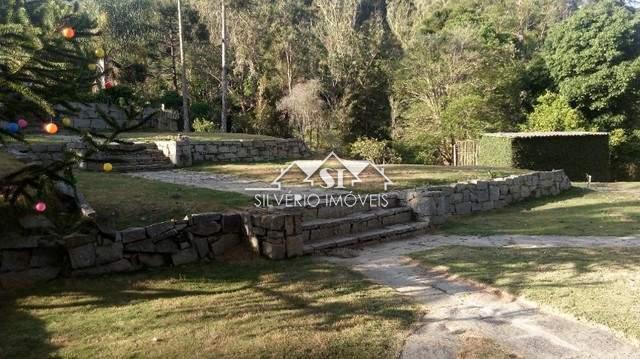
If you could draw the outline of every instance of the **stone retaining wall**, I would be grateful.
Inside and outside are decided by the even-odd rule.
[[[185,137],[181,139],[166,141],[155,141],[156,146],[178,167],[187,167],[196,162],[207,162],[211,163],[228,162],[256,162],[306,158],[311,154],[304,142],[298,139],[265,139],[243,140],[198,141]]]
[[[571,182],[563,170],[553,170],[555,171],[535,172],[484,181],[474,181],[457,183],[446,186],[429,186],[413,190],[404,191],[404,204],[412,209],[419,219],[435,225],[445,223],[449,215],[460,215],[502,208],[512,203],[531,198],[538,198],[544,196],[556,195],[567,189],[571,188]]]
[[[243,231],[243,216],[239,214],[202,213],[190,215],[181,220],[175,220],[158,223],[144,227],[131,228],[111,233],[74,234],[63,237],[52,235],[34,235],[26,237],[13,237],[0,239],[0,289],[30,286],[38,282],[54,279],[59,276],[78,276],[137,271],[144,268],[186,264],[215,258],[224,254],[226,250],[241,243],[242,239],[246,237]],[[34,216],[29,222],[45,225],[47,220],[41,216]]]

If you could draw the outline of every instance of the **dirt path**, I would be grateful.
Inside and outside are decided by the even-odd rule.
[[[421,236],[413,239],[384,243],[358,250],[355,258],[324,257],[324,259],[351,267],[377,282],[388,286],[424,305],[428,313],[423,319],[419,328],[408,337],[401,358],[455,358],[462,357],[586,358],[640,358],[640,348],[604,328],[578,321],[570,317],[547,311],[526,300],[502,297],[464,281],[452,279],[443,274],[426,271],[408,258],[406,254],[439,246],[456,244],[474,246],[522,246],[526,247],[543,246],[613,247],[627,246],[640,247],[640,238],[567,237],[551,236],[513,236],[471,237]]]

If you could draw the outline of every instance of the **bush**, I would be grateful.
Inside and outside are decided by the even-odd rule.
[[[527,117],[527,122],[523,129],[527,131],[569,131],[582,130],[586,128],[586,124],[582,115],[578,110],[572,108],[563,96],[548,91],[547,93],[539,97],[533,111]]]
[[[374,163],[399,163],[403,160],[398,153],[388,145],[387,141],[386,141],[364,137],[357,139],[351,146],[351,155],[367,160]]]
[[[618,129],[611,132],[610,137],[610,144],[612,155],[612,167],[614,175],[617,180],[640,180],[640,130],[627,131]]]
[[[198,133],[211,133],[216,131],[217,127],[215,123],[204,118],[196,118],[193,122],[192,126],[193,126],[194,131]]]
[[[506,134],[491,134],[483,136],[479,143],[478,165],[485,166],[510,167],[537,170],[564,169],[567,175],[573,180],[584,181],[586,174],[591,174],[594,181],[606,181],[610,180],[609,157],[609,136],[605,134],[593,133],[568,133],[563,135],[538,136],[525,133],[508,133]]]

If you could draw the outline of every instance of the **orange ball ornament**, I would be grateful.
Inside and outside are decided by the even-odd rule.
[[[58,131],[58,126],[54,123],[50,123],[45,126],[45,132],[47,132],[49,134],[56,134]]]
[[[70,40],[74,38],[76,34],[74,28],[70,27],[66,27],[61,30],[61,32],[62,34],[65,39]]]

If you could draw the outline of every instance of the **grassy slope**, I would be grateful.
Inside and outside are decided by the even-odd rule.
[[[580,318],[608,326],[636,340],[640,340],[640,272],[640,249],[634,248],[619,249],[549,248],[526,249],[522,248],[483,248],[450,246],[413,254],[412,257],[430,267],[442,266],[450,272],[506,290],[511,293],[524,296],[532,300],[552,307]]]
[[[240,194],[178,185],[143,179],[112,173],[108,174],[76,171],[79,190],[85,195],[88,201],[102,218],[108,220],[117,228],[123,228],[128,226],[148,224],[171,219],[180,219],[187,214],[203,212],[211,212],[232,210],[248,206],[251,202],[250,197]]]
[[[440,230],[445,233],[463,235],[518,234],[529,235],[640,235],[640,195],[627,192],[598,192],[580,188],[575,188],[557,197],[534,200],[521,203],[500,210],[468,216],[452,217]],[[625,184],[624,187],[633,187],[632,184]]]
[[[275,139],[275,137],[240,133],[197,133],[193,132],[186,135],[196,141],[210,141],[233,140],[240,140],[269,139]],[[124,140],[135,141],[145,141],[162,140],[175,139],[179,132],[153,131],[146,131],[144,132],[132,132],[123,134],[120,138]],[[42,134],[26,134],[25,139],[30,143],[49,143],[64,142],[68,140],[66,137],[60,136],[54,136]],[[71,134],[66,132],[66,135],[73,135]],[[60,134],[65,135],[62,131]]]
[[[311,262],[309,258],[284,262],[259,260],[242,264],[224,264],[216,263],[168,269],[149,274],[128,275],[99,278],[58,281],[32,292],[17,293],[0,299],[0,357],[39,358],[48,356],[121,358],[126,357],[187,357],[203,356],[217,358],[281,357],[294,358],[322,357],[327,358],[393,358],[397,356],[410,325],[418,316],[417,308],[387,288],[365,281],[360,275],[341,267]]]

